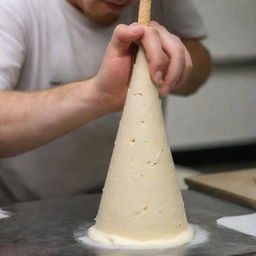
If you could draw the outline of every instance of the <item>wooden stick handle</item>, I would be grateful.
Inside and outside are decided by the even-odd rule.
[[[138,23],[142,25],[149,26],[150,23],[151,9],[152,0],[140,0],[140,4],[139,13]]]

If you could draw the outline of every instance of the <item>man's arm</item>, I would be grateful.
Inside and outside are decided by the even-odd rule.
[[[176,89],[171,92],[173,94],[185,96],[190,95],[196,92],[207,80],[211,72],[211,58],[209,52],[202,44],[199,39],[183,39],[182,41],[185,46],[190,54],[192,61],[193,65],[193,69],[191,74],[189,78],[185,83],[181,85]]]
[[[100,108],[97,101],[91,93],[92,80],[71,84],[44,91],[28,92],[8,91],[0,92],[0,157],[7,157],[28,151],[45,144],[54,139],[59,137],[104,114],[104,109]]]
[[[124,103],[128,87],[133,61],[130,51],[130,47],[133,42],[140,39],[144,33],[142,26],[127,26],[123,25],[118,27],[115,31],[106,52],[103,63],[97,75],[93,78],[89,80],[70,84],[47,90],[30,92],[26,91],[0,91],[0,157],[9,157],[26,152],[46,144],[53,140],[62,136],[103,115],[121,110]]]

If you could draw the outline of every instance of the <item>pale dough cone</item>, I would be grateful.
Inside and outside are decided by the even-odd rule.
[[[193,238],[193,231],[188,225],[181,195],[178,185],[174,166],[167,138],[158,90],[151,80],[148,69],[148,64],[143,49],[140,48],[134,68],[131,84],[127,97],[111,161],[105,186],[96,220],[96,225],[89,229],[89,237],[94,240],[105,244],[129,247],[152,248],[174,246],[178,246],[188,242]]]

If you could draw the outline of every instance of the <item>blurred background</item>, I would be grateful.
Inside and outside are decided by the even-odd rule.
[[[204,42],[211,52],[213,59],[213,73],[206,85],[197,93],[187,98],[170,96],[167,101],[167,121],[168,133],[175,163],[192,167],[203,172],[207,172],[252,167],[256,167],[256,32],[256,0],[193,0],[205,23],[208,34],[208,38]]]

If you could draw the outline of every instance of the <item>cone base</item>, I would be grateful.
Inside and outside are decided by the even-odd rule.
[[[194,234],[193,230],[190,226],[185,230],[176,236],[169,239],[162,239],[156,240],[142,241],[126,239],[122,237],[115,235],[102,232],[97,229],[95,225],[88,230],[88,235],[90,239],[96,242],[98,242],[108,246],[114,246],[127,248],[142,249],[168,248],[181,246],[193,240]]]

